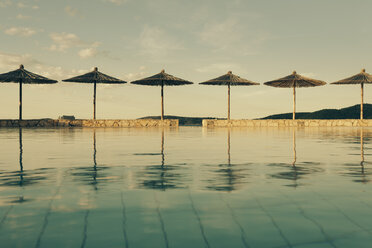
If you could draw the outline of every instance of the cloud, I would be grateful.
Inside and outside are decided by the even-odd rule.
[[[20,55],[16,54],[12,54],[0,52],[0,66],[1,70],[14,70],[18,68],[20,64],[30,65],[34,65],[40,63],[40,62],[33,58],[32,57],[30,54],[24,54]]]
[[[19,2],[18,4],[17,2],[17,7],[20,8],[26,8],[27,6],[27,5],[21,2]]]
[[[50,36],[51,40],[52,38],[53,43],[49,48],[49,50],[54,51],[58,51],[63,52],[73,47],[80,47],[88,44],[85,43],[87,42],[83,42],[76,34],[63,32],[61,33],[51,33]]]
[[[237,52],[244,55],[256,53],[258,49],[263,43],[272,38],[267,32],[260,30],[254,27],[248,33],[246,25],[242,25],[243,21],[236,17],[228,18],[223,21],[217,22],[207,23],[199,34],[199,38],[201,42],[213,48],[214,52],[229,51],[233,52]]]
[[[166,55],[169,51],[176,50],[180,50],[184,48],[181,43],[174,38],[169,35],[163,30],[157,27],[153,27],[145,26],[139,37],[139,44],[141,48],[141,53],[154,56],[159,56]]]
[[[5,53],[0,51],[0,71],[8,71],[18,69],[20,64],[23,64],[25,67],[25,69],[33,72],[53,79],[60,80],[88,72],[90,70],[68,70],[64,69],[60,66],[54,66],[46,64],[34,58],[29,54],[15,54]]]
[[[144,66],[140,66],[136,72],[133,72],[125,74],[123,77],[124,80],[129,82],[132,81],[142,78],[145,76],[146,76],[147,72],[147,68]]]
[[[219,73],[223,72],[227,73],[229,71],[243,71],[243,69],[240,65],[233,63],[214,63],[209,65],[197,68],[196,71],[202,73]]]
[[[12,1],[10,0],[0,0],[0,8],[5,8],[12,5]]]
[[[21,14],[18,14],[16,17],[17,19],[22,20],[30,19],[32,17],[30,16],[25,16]]]
[[[66,6],[64,10],[66,14],[72,17],[76,17],[77,16],[81,17],[81,14],[79,10],[70,6]]]
[[[33,35],[36,34],[36,30],[30,28],[24,27],[12,27],[5,30],[4,33],[8,35],[15,36],[15,35],[18,36],[28,37]]]
[[[76,34],[63,32],[61,33],[51,33],[50,38],[52,39],[53,43],[48,49],[51,51],[65,52],[70,49],[74,49],[79,48],[77,54],[80,58],[85,59],[95,57],[99,55],[107,57],[112,58],[107,51],[101,51],[98,49],[102,43],[98,42],[86,42],[79,38]]]
[[[92,44],[91,47],[86,48],[79,51],[78,54],[80,58],[84,59],[88,58],[95,57],[102,52],[99,52],[97,48],[99,47],[100,43],[96,42]]]
[[[304,72],[306,73],[301,73],[302,76],[306,77],[313,78],[317,76],[316,73],[310,72]]]
[[[39,9],[39,6],[37,5],[33,5],[31,6],[26,4],[22,2],[19,2],[16,4],[17,8],[23,9],[26,8],[30,8],[35,10]]]
[[[114,3],[112,4],[120,5],[128,2],[130,0],[104,0],[105,2]]]

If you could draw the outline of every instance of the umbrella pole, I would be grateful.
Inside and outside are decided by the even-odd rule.
[[[230,83],[228,86],[228,120],[230,120]]]
[[[164,88],[163,90],[164,86],[162,82],[161,89],[161,121],[163,121],[164,117]]]
[[[19,84],[19,120],[22,120],[22,79],[20,79]]]
[[[363,113],[364,97],[364,85],[365,84],[361,83],[361,99],[360,114],[360,119],[363,120]]]
[[[94,90],[93,103],[94,107],[93,114],[93,119],[96,120],[96,81],[94,81]]]
[[[295,120],[296,105],[296,91],[294,86],[293,88],[293,120]]]

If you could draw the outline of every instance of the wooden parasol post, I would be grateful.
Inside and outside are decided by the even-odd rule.
[[[22,79],[20,79],[19,84],[19,120],[22,120]]]
[[[361,99],[360,114],[360,119],[363,120],[363,113],[364,97],[364,83],[361,83]]]
[[[295,84],[293,87],[293,120],[295,120],[296,105],[296,95]]]
[[[164,117],[164,84],[162,81],[161,88],[161,121],[163,121]]]
[[[94,81],[94,88],[93,103],[93,109],[94,107],[93,112],[93,119],[96,120],[96,81]]]
[[[93,119],[96,120],[96,92],[97,76],[98,69],[96,66],[94,69],[95,76],[94,74],[94,88],[93,103],[94,108],[93,113]]]

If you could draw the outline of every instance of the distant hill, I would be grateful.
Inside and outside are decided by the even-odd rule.
[[[340,109],[325,109],[313,112],[300,112],[296,113],[296,119],[360,119],[360,105],[355,105],[353,106]],[[227,118],[204,117],[192,117],[174,116],[168,115],[163,117],[166,119],[179,119],[179,125],[184,126],[202,126],[202,119],[225,119]],[[277,114],[268,116],[260,119],[292,119],[292,113],[285,113],[281,114]],[[372,104],[364,104],[364,119],[372,119]],[[160,116],[147,116],[138,119],[160,119]]]
[[[360,119],[360,104],[340,109],[325,109],[313,112],[300,112],[296,113],[296,119]],[[277,114],[268,116],[260,119],[292,119],[292,113],[285,113],[281,114]],[[365,119],[372,119],[372,104],[364,104],[364,108],[363,110]]]
[[[201,126],[202,124],[202,120],[205,119],[216,119],[218,118],[210,117],[190,117],[176,116],[167,115],[163,117],[165,118],[163,119],[178,119],[179,121],[179,125],[188,126]],[[138,118],[141,119],[160,119],[160,116],[145,116],[147,117]]]

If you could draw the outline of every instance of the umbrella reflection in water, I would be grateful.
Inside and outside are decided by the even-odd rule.
[[[72,175],[76,177],[77,180],[87,184],[93,186],[95,191],[99,190],[98,189],[98,185],[101,183],[106,183],[112,180],[117,177],[111,177],[101,171],[109,169],[107,168],[109,167],[98,166],[97,161],[97,156],[96,135],[96,131],[97,130],[93,129],[93,167],[78,167],[73,169]]]
[[[249,164],[231,164],[231,128],[227,128],[227,164],[218,164],[218,169],[214,170],[214,178],[208,180],[209,185],[206,188],[217,191],[225,191],[230,192],[238,189],[237,185],[238,186],[242,186],[244,183],[243,179],[247,177],[246,171],[244,167]]]
[[[23,147],[22,128],[19,128],[19,170],[15,171],[5,172],[0,172],[0,186],[17,186],[21,187],[23,193],[24,187],[38,183],[43,180],[47,179],[46,169],[41,169],[24,171],[23,162]],[[26,200],[22,193],[17,199],[11,202],[20,203],[25,202]]]
[[[140,177],[143,177],[143,182],[142,180],[141,186],[145,187],[145,188],[162,190],[164,191],[168,189],[184,188],[184,182],[180,179],[185,176],[177,172],[183,164],[171,165],[165,165],[164,140],[164,128],[162,128],[161,135],[161,151],[159,155],[161,155],[161,165],[156,165],[146,166],[144,171],[141,173]],[[136,154],[139,155],[145,155],[143,154]]]
[[[362,183],[366,183],[370,182],[370,179],[368,179],[368,176],[372,175],[372,172],[367,169],[369,168],[366,168],[366,164],[369,164],[369,162],[365,161],[364,145],[365,139],[365,130],[361,127],[358,143],[360,143],[360,161],[358,164],[350,163],[346,163],[345,165],[347,168],[348,172],[344,173],[346,177],[347,176],[348,176],[352,177],[354,182]]]
[[[271,175],[271,177],[281,179],[289,180],[294,183],[285,186],[295,187],[295,188],[301,185],[298,181],[305,178],[305,176],[314,173],[321,172],[324,170],[318,167],[320,163],[314,162],[306,162],[298,163],[297,159],[296,138],[296,132],[297,132],[296,128],[292,128],[292,143],[293,155],[293,159],[290,165],[285,163],[274,163],[267,165],[270,166],[280,168],[284,168],[286,171],[280,171],[276,173]]]

